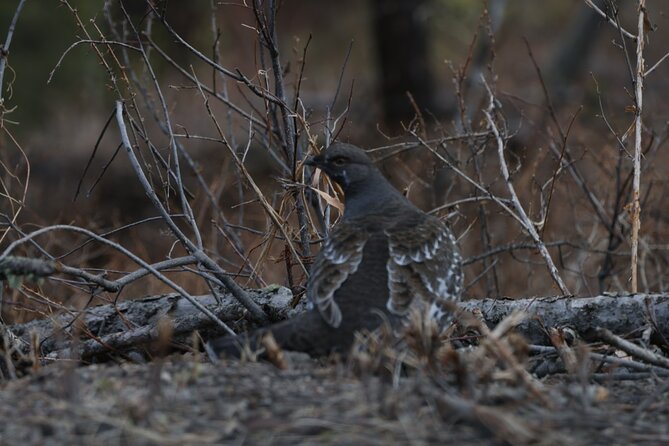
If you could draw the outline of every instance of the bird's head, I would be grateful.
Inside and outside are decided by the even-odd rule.
[[[353,145],[344,143],[334,143],[321,153],[321,154],[307,158],[304,163],[306,165],[317,167],[327,174],[331,179],[340,185],[346,195],[358,189],[360,185],[372,179],[378,171],[374,164],[365,151]]]

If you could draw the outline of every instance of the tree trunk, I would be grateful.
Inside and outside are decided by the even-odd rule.
[[[378,55],[378,72],[381,86],[380,90],[385,122],[390,128],[399,129],[401,120],[406,124],[415,116],[415,110],[408,97],[407,92],[412,95],[420,110],[429,109],[434,113],[433,82],[431,71],[428,42],[427,19],[430,0],[375,0],[372,2],[375,38]]]

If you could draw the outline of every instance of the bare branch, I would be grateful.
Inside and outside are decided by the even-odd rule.
[[[516,193],[515,188],[511,180],[508,168],[504,155],[504,149],[505,145],[492,115],[496,107],[495,104],[496,100],[492,92],[483,78],[489,95],[489,105],[488,109],[484,111],[490,129],[495,136],[497,144],[497,152],[501,170],[512,200],[516,214],[523,227],[534,241],[548,268],[550,274],[554,281],[558,286],[561,292],[565,295],[571,294],[562,279],[545,245],[539,236],[533,223],[527,215]]]
[[[631,218],[632,222],[631,243],[631,292],[635,294],[638,290],[638,252],[641,211],[640,198],[640,191],[642,128],[643,93],[644,67],[643,49],[645,41],[644,36],[645,0],[639,0],[638,11],[638,29],[636,55],[635,102],[635,143],[633,163],[633,172]]]
[[[609,16],[590,0],[583,0],[586,4],[604,18],[609,23],[613,26],[620,31],[621,34],[630,39],[635,40],[638,38],[636,36],[627,31],[618,23],[614,20],[609,17]]]
[[[18,246],[39,236],[46,233],[61,230],[69,231],[83,234],[120,252],[144,268],[157,278],[173,289],[197,308],[209,317],[215,323],[227,331],[231,331],[215,314],[201,304],[180,286],[161,273],[151,265],[118,243],[108,240],[87,229],[69,225],[55,225],[37,230],[10,243],[0,256],[0,262],[4,261]]]
[[[250,311],[254,318],[261,320],[265,320],[266,316],[261,308],[250,299],[246,292],[229,277],[225,273],[222,269],[199,248],[186,237],[171,217],[160,201],[145,175],[130,143],[123,118],[123,106],[121,102],[117,100],[116,107],[116,117],[124,147],[133,168],[133,169],[149,198],[159,212],[170,229],[198,261],[207,267],[214,271],[214,273],[225,285],[232,294]]]
[[[6,67],[9,50],[15,29],[19,16],[27,0],[20,0],[18,4],[13,17],[10,25],[8,29],[7,35],[4,43],[0,49],[0,104],[4,103],[3,90],[3,84],[4,72]]]

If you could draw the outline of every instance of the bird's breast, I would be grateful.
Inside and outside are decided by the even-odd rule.
[[[387,263],[389,258],[387,237],[380,233],[376,233],[371,235],[364,248],[361,262],[356,272],[349,276],[339,289],[335,293],[334,297],[342,312],[342,320],[344,324],[351,325],[353,329],[372,328],[379,325],[379,317],[376,312],[385,310],[387,300],[389,296]]]

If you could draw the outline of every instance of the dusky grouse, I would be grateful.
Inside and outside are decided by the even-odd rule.
[[[282,349],[306,352],[314,357],[336,352],[346,353],[354,341],[354,332],[364,329],[374,330],[382,323],[381,312],[393,323],[404,318],[412,307],[428,311],[438,323],[447,320],[447,310],[442,306],[445,302],[459,299],[462,289],[461,258],[452,232],[441,220],[418,209],[390,184],[363,150],[351,144],[334,143],[319,155],[308,158],[304,164],[319,168],[343,188],[345,209],[342,219],[334,226],[312,266],[307,284],[307,293],[310,309],[296,317],[262,329],[252,334],[249,339],[252,345],[257,344],[259,337],[269,329]],[[225,337],[211,341],[210,345],[214,352],[238,355],[239,338]]]

